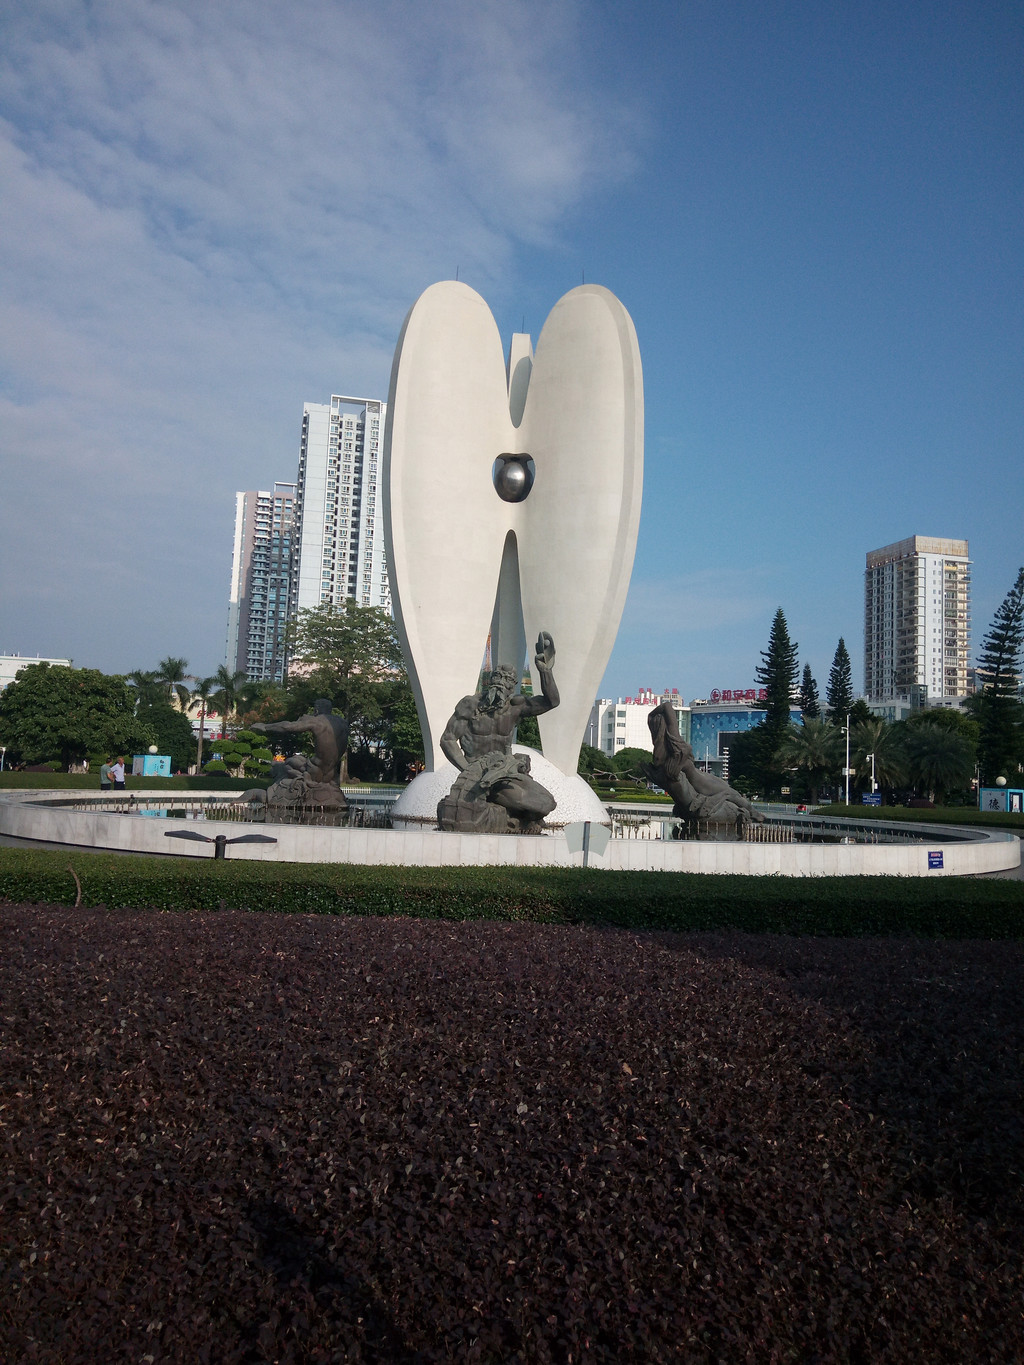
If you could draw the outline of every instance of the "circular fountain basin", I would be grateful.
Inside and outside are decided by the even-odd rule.
[[[244,809],[226,811],[224,799],[171,796],[158,790],[140,791],[117,804],[106,797],[35,791],[0,793],[0,833],[16,838],[96,849],[187,857],[212,857],[213,844],[166,838],[169,822],[177,829],[199,829],[211,839],[223,833],[229,840],[254,829],[274,838],[275,843],[230,845],[226,857],[301,863],[349,863],[414,866],[581,866],[583,854],[571,851],[564,828],[538,836],[447,834],[420,825],[406,830],[375,828],[327,828],[268,822],[246,825]],[[602,855],[589,854],[592,868],[790,876],[929,876],[978,875],[1015,869],[1020,865],[1020,841],[1013,834],[969,828],[831,819],[832,834],[852,838],[865,831],[894,839],[893,843],[705,842],[656,837],[612,837]],[[171,814],[198,817],[202,824],[165,817]],[[654,823],[670,821],[670,816],[651,811]]]

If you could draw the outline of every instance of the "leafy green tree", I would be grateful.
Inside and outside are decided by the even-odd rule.
[[[1022,567],[1013,586],[1001,604],[983,641],[977,667],[981,691],[973,707],[980,729],[978,751],[982,782],[989,785],[999,776],[1011,777],[1019,769],[1024,758],[1024,710],[1019,699],[1019,693],[1024,647],[1024,567]]]
[[[262,722],[271,721],[283,714],[288,704],[288,694],[286,688],[278,683],[270,681],[248,681],[243,684],[239,690],[237,701],[237,716],[242,723],[249,725],[257,721]]]
[[[578,763],[578,772],[588,778],[597,773],[602,773],[610,771],[612,767],[612,759],[600,749],[585,743],[581,747]]]
[[[777,759],[777,752],[782,742],[782,738],[775,744],[763,723],[735,735],[732,740],[728,757],[728,783],[747,796],[764,795],[771,787],[781,786],[782,768]]]
[[[804,719],[803,725],[791,725],[778,751],[779,762],[784,766],[805,772],[810,789],[811,804],[817,804],[820,785],[842,765],[843,755],[840,751],[845,742],[836,727],[819,719]]]
[[[961,735],[977,748],[980,737],[980,725],[976,719],[954,707],[935,707],[914,712],[901,723],[906,730],[912,730],[922,726],[936,726],[950,732]]]
[[[520,719],[516,728],[515,742],[542,752],[542,743],[537,716],[525,716]]]
[[[157,664],[156,681],[164,690],[165,697],[172,702],[176,698],[183,710],[187,707],[191,698],[191,694],[188,683],[194,680],[188,674],[188,661],[184,658],[169,656]]]
[[[404,779],[410,766],[422,763],[424,759],[424,746],[417,708],[411,687],[404,675],[391,683],[391,697],[384,702],[385,718],[387,722],[386,742],[391,755],[393,774],[396,779]]]
[[[821,714],[818,689],[809,664],[805,664],[800,689],[800,708],[804,719],[819,719]]]
[[[25,667],[0,695],[0,740],[25,763],[34,764],[58,759],[65,769],[86,759],[90,754],[139,753],[156,741],[155,732],[135,715],[135,695],[123,676],[105,675],[98,671],[41,663]]]
[[[850,712],[854,701],[853,694],[851,661],[843,637],[840,636],[830,670],[826,691],[826,701],[830,717],[837,724],[844,723],[846,715]]]
[[[171,706],[164,697],[157,703],[140,707],[137,711],[137,719],[152,730],[159,753],[170,756],[172,771],[187,770],[193,759],[193,735],[190,721],[184,713]]]
[[[361,606],[349,598],[337,604],[326,603],[300,612],[297,620],[289,624],[289,719],[309,712],[316,698],[329,697],[335,711],[350,722],[349,751],[361,753],[360,763],[380,769],[394,760],[394,750],[388,748],[388,727],[397,702],[396,684],[408,685],[393,619],[381,608]],[[342,766],[342,779],[347,776],[347,754]]]
[[[288,637],[290,678],[315,676],[332,681],[334,694],[345,693],[357,698],[362,687],[371,684],[382,676],[403,671],[403,661],[393,620],[382,608],[361,606],[351,599],[344,599],[337,604],[327,603],[300,612],[297,619],[289,624]]]
[[[878,717],[870,716],[868,720],[851,725],[851,763],[854,768],[857,782],[861,785],[869,785],[872,772],[872,755],[874,755],[874,775],[877,787],[891,791],[905,780],[906,761],[901,740],[901,732],[898,726],[888,724]]]
[[[937,804],[943,804],[947,794],[951,789],[968,787],[973,777],[976,757],[975,748],[966,737],[941,725],[925,724],[910,726],[904,723],[902,736],[907,775],[913,784],[924,789]]]
[[[608,762],[608,766],[618,773],[624,775],[635,775],[641,780],[647,780],[642,776],[645,765],[653,764],[654,758],[653,751],[633,746],[620,749],[615,754]]]
[[[424,752],[417,710],[411,688],[404,675],[381,679],[376,692],[376,710],[374,716],[362,716],[351,729],[347,773],[361,780],[404,780],[423,764]]]

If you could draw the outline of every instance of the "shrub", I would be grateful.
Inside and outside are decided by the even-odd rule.
[[[876,935],[995,939],[1024,937],[1024,883],[1013,879],[913,878],[782,878],[572,869],[446,868],[267,863],[226,859],[152,858],[28,849],[0,849],[0,898],[73,905],[77,888],[68,866],[73,866],[82,886],[82,904],[184,911],[229,908],[261,912],[342,915],[400,915],[452,920],[488,919],[544,923],[610,925],[636,930],[732,930],[789,934]]]
[[[0,1359],[66,1365],[163,1361],[442,1365],[446,1362],[654,1365],[658,1362],[1019,1362],[1024,1208],[1020,1185],[1024,954],[1019,947],[663,936],[502,924],[459,925],[224,914],[182,916],[2,906],[0,1127]]]

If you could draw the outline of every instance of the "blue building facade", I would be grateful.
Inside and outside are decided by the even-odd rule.
[[[697,765],[720,776],[727,776],[728,767],[727,758],[732,738],[753,728],[766,718],[767,712],[762,706],[724,701],[705,704],[694,704],[691,709],[690,728],[690,742]],[[793,723],[801,723],[801,712],[797,706],[790,710],[790,718]]]

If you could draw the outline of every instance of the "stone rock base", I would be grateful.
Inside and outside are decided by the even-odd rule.
[[[343,810],[347,808],[348,803],[340,788],[330,783],[300,784],[298,779],[287,779],[271,786],[267,791],[267,806],[295,809],[310,807],[334,810]]]
[[[564,775],[538,752],[525,746],[515,745],[512,752],[527,754],[531,757],[531,776],[554,796],[557,804],[553,811],[545,817],[544,826],[546,830],[557,829],[570,822],[585,821],[604,824],[609,822],[608,813],[596,794],[578,774]],[[438,817],[438,806],[449,793],[459,774],[453,764],[446,763],[437,769],[420,773],[400,796],[391,813],[394,829],[430,827],[434,825]],[[508,832],[539,832],[532,830]]]
[[[443,831],[482,834],[503,834],[521,832],[504,808],[482,801],[463,801],[450,793],[440,801],[437,808],[438,827]]]

